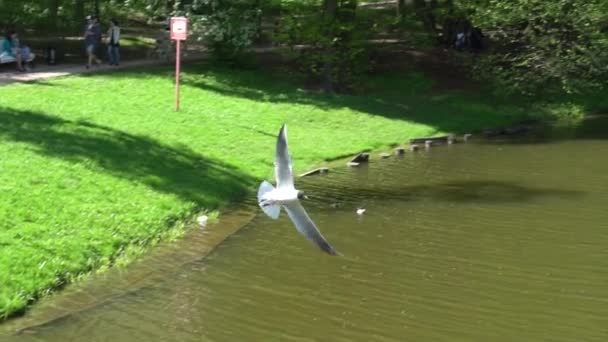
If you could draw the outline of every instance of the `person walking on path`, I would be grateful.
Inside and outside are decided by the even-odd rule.
[[[84,35],[86,51],[88,56],[88,62],[86,66],[87,69],[91,67],[94,61],[97,65],[101,64],[101,61],[95,54],[98,45],[101,40],[101,30],[98,22],[96,16],[87,16],[87,24]]]
[[[108,31],[108,39],[107,37],[108,48],[109,64],[118,66],[120,63],[120,53],[119,49],[120,45],[120,27],[116,19],[112,19],[110,27]]]

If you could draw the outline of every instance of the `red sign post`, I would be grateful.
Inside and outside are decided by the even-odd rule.
[[[170,35],[171,39],[176,40],[176,97],[175,110],[179,112],[179,91],[180,69],[181,46],[180,42],[187,39],[187,18],[183,17],[172,17],[170,21]]]

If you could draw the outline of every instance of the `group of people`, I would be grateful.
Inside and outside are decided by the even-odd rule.
[[[30,60],[31,53],[28,46],[20,42],[17,32],[13,30],[9,30],[5,35],[0,48],[0,61],[8,59],[16,62],[18,71],[22,72],[26,71],[25,70],[24,64]]]
[[[88,60],[86,66],[87,69],[93,65],[97,65],[101,64],[101,60],[97,57],[97,52],[102,40],[102,33],[99,22],[97,17],[93,16],[88,16],[84,35],[86,54],[87,52]],[[120,27],[116,19],[112,19],[110,22],[110,26],[108,31],[106,40],[109,62],[110,65],[120,65]]]
[[[18,71],[22,72],[26,71],[25,66],[27,62],[31,61],[33,55],[30,51],[29,47],[19,41],[18,33],[14,30],[8,30],[2,39],[0,37],[0,61],[7,61],[16,63]],[[84,35],[85,48],[87,56],[87,62],[86,67],[87,69],[94,65],[98,65],[102,62],[98,56],[99,47],[102,45],[102,32],[97,17],[88,15]],[[116,19],[112,19],[107,34],[105,41],[107,46],[108,60],[110,65],[120,65],[120,27]]]

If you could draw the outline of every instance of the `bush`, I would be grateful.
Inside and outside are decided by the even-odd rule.
[[[204,42],[215,56],[224,59],[230,59],[235,58],[254,42],[258,35],[260,23],[261,9],[250,4],[227,1],[215,0],[200,0],[195,2],[189,7],[188,12],[191,22],[192,32],[199,40]]]
[[[273,41],[278,45],[287,47],[286,55],[297,62],[304,71],[320,80],[330,81],[334,89],[338,91],[351,91],[357,88],[361,76],[372,69],[373,65],[370,61],[370,51],[368,41],[378,29],[378,25],[369,18],[355,17],[354,10],[341,8],[335,20],[331,20],[315,13],[298,12],[287,15],[280,19]]]

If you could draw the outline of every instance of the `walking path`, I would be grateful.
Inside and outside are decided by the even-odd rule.
[[[26,82],[37,81],[61,76],[65,76],[75,74],[83,74],[103,72],[130,68],[149,65],[158,65],[175,63],[172,61],[167,61],[156,59],[143,59],[122,62],[119,66],[112,66],[105,64],[98,66],[94,66],[87,70],[83,64],[63,64],[52,66],[39,64],[34,68],[27,72],[7,71],[0,71],[0,86],[6,85],[19,82]],[[204,53],[197,53],[191,54],[186,57],[182,57],[182,61],[186,62],[203,59]]]

